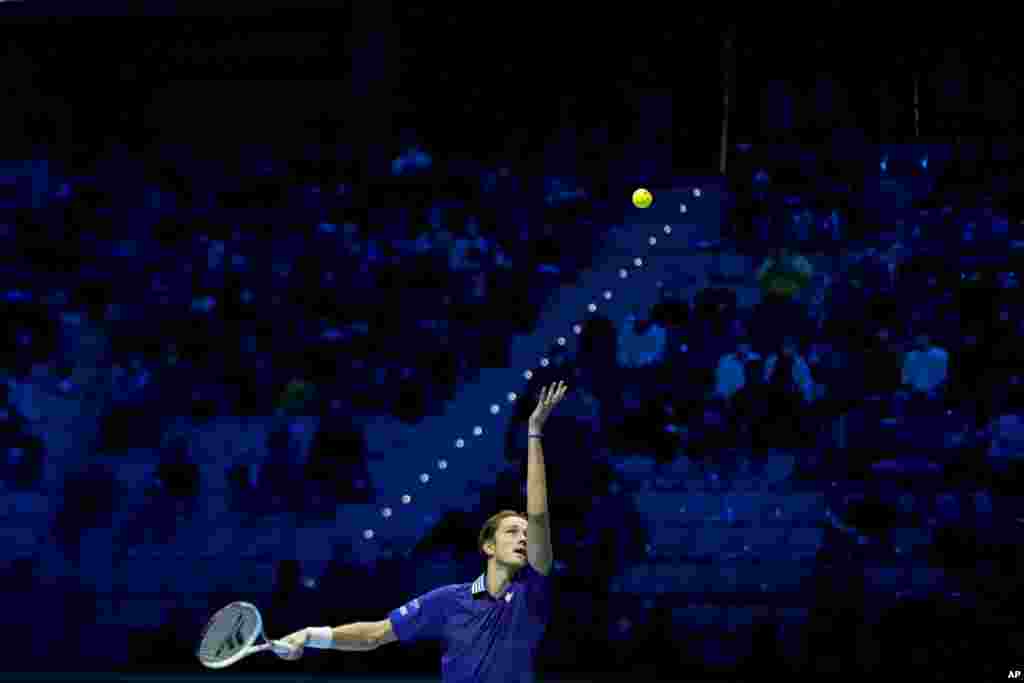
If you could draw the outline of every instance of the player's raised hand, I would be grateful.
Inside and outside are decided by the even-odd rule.
[[[309,629],[303,629],[278,640],[272,649],[274,653],[281,658],[289,661],[298,660],[303,656],[305,647],[309,639]]]
[[[562,380],[541,390],[539,402],[529,419],[529,426],[531,431],[536,431],[541,429],[555,406],[561,401],[565,394],[567,387]]]

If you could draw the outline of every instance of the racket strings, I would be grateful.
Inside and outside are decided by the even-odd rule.
[[[257,622],[248,611],[240,606],[227,609],[213,618],[207,626],[202,636],[199,649],[199,656],[210,661],[222,660],[231,656],[246,645],[253,633],[253,629]]]

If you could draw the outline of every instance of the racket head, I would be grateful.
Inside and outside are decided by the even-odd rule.
[[[253,645],[262,635],[262,619],[258,609],[249,602],[235,601],[217,611],[202,630],[195,655],[206,668],[217,669],[227,667],[254,652],[266,648],[254,649]]]

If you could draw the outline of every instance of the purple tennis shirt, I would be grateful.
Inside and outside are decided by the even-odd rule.
[[[444,683],[534,683],[533,659],[550,618],[551,597],[550,577],[541,574],[527,564],[517,572],[505,590],[495,599],[486,590],[486,574],[479,576],[473,583],[451,584],[433,590],[390,612],[389,618],[399,642],[409,642],[424,639],[436,639],[442,642],[442,675]]]

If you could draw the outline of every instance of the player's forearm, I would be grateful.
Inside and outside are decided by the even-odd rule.
[[[366,622],[357,622],[331,628],[332,636],[332,649],[344,651],[367,651],[375,649],[379,645],[374,641],[373,624]]]
[[[542,520],[547,518],[548,510],[545,463],[541,439],[530,437],[528,441],[527,490],[527,514],[530,519]],[[535,426],[531,425],[529,434],[536,434],[541,433]]]

